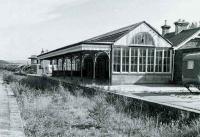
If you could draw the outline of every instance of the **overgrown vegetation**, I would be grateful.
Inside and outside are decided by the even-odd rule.
[[[4,73],[3,76],[3,81],[8,84],[12,82],[16,82],[17,80],[15,76],[10,73]]]
[[[48,76],[36,77],[29,76],[27,77],[26,77],[20,80],[19,83],[30,88],[37,90],[43,90],[41,91],[48,90],[53,90],[53,89],[58,87],[59,86],[59,82],[54,80],[50,80],[46,77]]]
[[[19,69],[20,69],[18,64],[8,64],[10,63],[2,64],[0,62],[0,70],[5,70],[13,72],[19,71]]]
[[[20,106],[21,113],[25,123],[24,126],[26,137],[67,137],[71,136],[78,137],[82,136],[91,137],[100,137],[104,136],[113,137],[122,137],[126,136],[133,137],[197,137],[200,132],[200,122],[198,119],[191,121],[187,125],[179,120],[183,118],[175,120],[165,116],[172,121],[164,123],[159,120],[160,116],[152,116],[142,112],[142,107],[136,109],[139,105],[132,101],[118,97],[114,97],[105,93],[87,88],[82,88],[76,85],[72,85],[52,80],[46,77],[25,77],[25,78],[14,80],[9,80],[12,89],[17,99]]]

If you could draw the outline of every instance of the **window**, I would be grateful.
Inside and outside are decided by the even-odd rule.
[[[163,68],[163,72],[170,72],[170,51],[169,50],[165,50],[164,53],[164,59]]]
[[[147,72],[154,72],[154,49],[148,49],[148,59],[147,68]]]
[[[129,72],[129,48],[123,48],[122,51],[122,72]]]
[[[131,48],[131,72],[137,72],[138,58],[138,49],[136,48]]]
[[[119,48],[115,48],[114,51],[114,61],[113,65],[114,63],[114,69],[113,67],[114,72],[120,72],[121,56],[121,49]]]
[[[141,47],[143,48],[133,47],[129,48],[125,47],[126,48],[114,48],[113,57],[113,71],[116,72],[160,72],[170,72],[171,70],[171,51],[167,49],[156,49],[156,51],[155,52],[155,48],[147,48]],[[190,64],[191,67],[188,66],[188,69],[193,69],[192,65],[195,65],[191,63]]]
[[[146,72],[146,49],[140,49],[139,58],[139,72]]]
[[[141,32],[137,33],[137,34],[133,36],[131,43],[131,44],[135,44],[148,45],[155,45],[153,37],[151,36],[152,35],[147,32]]]
[[[162,72],[162,50],[157,50],[156,53],[156,61],[155,72]]]
[[[187,60],[187,69],[194,69],[194,61],[193,60],[189,60],[188,62]]]

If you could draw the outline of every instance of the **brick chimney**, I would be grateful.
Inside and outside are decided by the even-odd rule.
[[[169,33],[169,28],[170,30],[171,26],[167,25],[167,20],[165,20],[165,23],[162,27],[161,25],[162,31],[162,36],[163,36],[168,33]]]
[[[175,35],[180,33],[181,31],[186,30],[189,24],[189,22],[187,22],[184,20],[179,19],[179,20],[174,23],[175,25]]]

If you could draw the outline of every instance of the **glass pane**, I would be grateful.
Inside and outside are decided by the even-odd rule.
[[[120,60],[121,56],[121,49],[119,48],[115,48],[114,51],[114,64],[113,62],[114,68],[114,72],[120,72],[120,62],[121,58]]]

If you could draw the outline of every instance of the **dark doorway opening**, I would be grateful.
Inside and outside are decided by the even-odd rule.
[[[99,55],[96,60],[95,73],[97,79],[108,79],[109,77],[109,59],[107,54],[105,53],[103,53]]]
[[[93,60],[91,56],[87,56],[84,60],[83,71],[83,76],[88,78],[92,78],[93,76]]]

